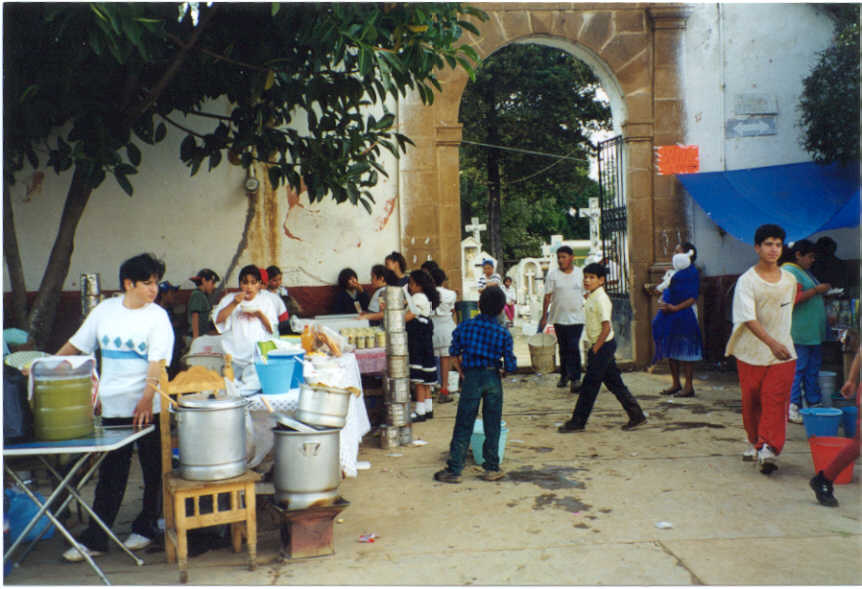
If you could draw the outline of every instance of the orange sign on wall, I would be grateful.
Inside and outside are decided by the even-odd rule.
[[[655,147],[656,159],[656,166],[659,174],[662,175],[693,173],[699,172],[699,147],[696,145],[667,145]]]

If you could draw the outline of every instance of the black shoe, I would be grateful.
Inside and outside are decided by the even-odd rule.
[[[441,404],[443,404],[451,402],[454,400],[451,393],[443,395],[442,394],[438,396],[437,402]]]
[[[674,387],[676,388],[671,388],[660,391],[661,396],[662,395],[675,395],[681,391],[683,387]]]
[[[692,389],[688,391],[682,390],[674,395],[675,398],[681,398],[694,397],[695,395],[695,391],[692,387]]]
[[[558,427],[558,433],[570,433],[584,431],[585,429],[585,424],[573,422],[572,420],[568,420],[562,425]]]
[[[839,503],[833,494],[833,483],[824,477],[823,471],[819,471],[817,475],[810,480],[809,484],[814,491],[818,502],[822,505],[830,507],[838,507]]]
[[[557,384],[557,388],[563,388],[567,386],[569,382],[569,378],[568,377],[564,375],[565,376],[561,376]]]
[[[642,413],[639,417],[631,418],[626,424],[621,427],[622,430],[628,431],[633,429],[639,426],[647,423],[647,419]]]
[[[570,392],[574,394],[580,393],[583,387],[583,381],[573,380],[571,383],[570,388]]]
[[[435,473],[433,477],[436,481],[454,484],[461,483],[461,476],[452,472],[447,469],[443,469]]]
[[[433,411],[429,411],[431,412],[426,412],[425,416],[424,416],[426,420],[434,419],[433,418],[434,416]]]

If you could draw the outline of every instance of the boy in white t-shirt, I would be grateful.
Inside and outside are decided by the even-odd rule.
[[[92,354],[98,347],[101,351],[101,372],[99,396],[103,426],[130,425],[141,427],[154,423],[156,427],[154,431],[136,441],[144,482],[143,507],[132,525],[132,533],[124,543],[131,551],[147,547],[160,534],[157,523],[160,513],[161,487],[161,458],[159,424],[160,398],[156,391],[161,370],[161,361],[170,364],[174,341],[174,334],[167,312],[154,302],[158,293],[158,284],[165,271],[165,264],[150,254],[142,254],[125,261],[120,268],[119,275],[123,296],[110,298],[95,307],[75,334],[58,350],[57,355]],[[120,509],[131,465],[132,444],[108,453],[101,465],[92,508],[108,527],[112,526]],[[93,557],[108,550],[108,535],[93,520],[77,540]],[[78,548],[72,547],[63,553],[63,559],[70,562],[79,562],[85,559]]]
[[[795,351],[791,334],[791,323],[797,283],[792,274],[778,266],[785,236],[784,230],[777,225],[767,224],[756,229],[754,240],[759,262],[737,279],[733,301],[733,329],[724,354],[736,357],[742,398],[743,424],[751,446],[743,453],[743,461],[753,461],[756,457],[761,473],[768,475],[777,468],[776,459],[785,442],[789,397],[795,371]]]
[[[582,370],[579,343],[584,325],[584,297],[583,274],[580,268],[574,265],[573,250],[568,246],[560,246],[556,252],[558,267],[550,269],[545,280],[545,293],[540,328],[544,328],[545,324],[549,322],[553,324],[559,348],[560,364],[560,379],[557,386],[561,388],[570,385],[571,392],[575,393],[581,390],[580,378]]]

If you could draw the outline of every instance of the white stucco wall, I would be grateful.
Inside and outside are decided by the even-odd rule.
[[[686,105],[686,144],[699,145],[701,172],[708,172],[812,161],[800,144],[799,112],[797,108],[803,80],[817,60],[817,53],[830,45],[833,34],[833,22],[825,12],[809,4],[692,4],[684,39],[684,94]],[[738,274],[754,262],[752,246],[722,232],[694,200],[687,196],[689,225],[707,275]],[[777,100],[776,135],[734,138],[725,138],[725,121],[738,115],[734,112],[736,95],[755,92],[773,97]],[[839,243],[837,255],[843,258],[859,258],[859,232],[858,228],[827,232]]]
[[[169,126],[168,137],[154,148],[138,142],[143,155],[138,175],[131,176],[135,195],[129,198],[110,175],[92,194],[76,234],[75,246],[64,290],[78,290],[81,273],[100,272],[103,288],[117,289],[117,270],[124,259],[145,251],[154,252],[168,264],[165,278],[178,285],[203,267],[210,267],[220,274],[229,287],[235,287],[239,268],[250,263],[265,267],[274,263],[282,268],[285,286],[312,286],[335,283],[340,268],[352,266],[364,282],[368,281],[370,267],[394,249],[399,249],[400,231],[397,204],[397,168],[391,155],[383,162],[391,176],[382,178],[372,193],[376,201],[372,214],[346,203],[338,205],[330,199],[310,206],[306,194],[299,196],[298,206],[289,207],[286,187],[268,193],[261,173],[256,216],[249,231],[249,243],[231,277],[224,275],[242,237],[248,202],[244,188],[245,170],[225,160],[210,173],[204,164],[194,178],[178,156],[184,133]],[[10,195],[28,291],[37,290],[55,237],[71,173],[57,174],[45,167],[42,187],[28,196],[27,189],[35,174],[31,168],[20,173]],[[3,269],[4,291],[11,290],[5,263]],[[226,105],[210,105],[213,112],[228,112]],[[175,116],[178,123],[194,128],[194,122]],[[292,237],[285,234],[285,222]]]

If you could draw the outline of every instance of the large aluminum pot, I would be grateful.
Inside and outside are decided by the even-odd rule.
[[[409,360],[408,356],[395,356],[389,355],[387,358],[387,373],[390,378],[405,378],[409,377]]]
[[[184,479],[206,481],[226,479],[241,475],[246,471],[246,436],[245,415],[247,400],[234,398],[212,399],[196,397],[192,398],[181,398],[177,413],[177,428],[180,459],[179,475]]]
[[[392,379],[394,378],[386,378],[384,381],[384,390],[386,403],[406,403],[410,401],[410,384],[408,379],[404,378]]]
[[[406,312],[402,309],[397,309],[393,310],[388,308],[384,310],[384,328],[387,333],[404,332],[406,328],[406,323],[405,318]]]
[[[312,425],[336,428],[344,427],[349,406],[351,392],[343,389],[304,385],[300,386],[300,394],[297,408],[294,413],[294,417],[300,421]]]
[[[410,424],[410,412],[408,403],[391,403],[386,406],[387,412],[387,424],[393,426],[402,426]]]
[[[295,510],[330,505],[338,498],[338,488],[341,482],[340,463],[340,431],[336,429],[328,429],[313,433],[284,430],[277,428],[273,430],[275,437],[275,460],[274,477],[275,499],[289,510]]]
[[[406,305],[406,299],[404,289],[403,287],[392,286],[388,286],[384,292],[385,309],[403,309]]]
[[[408,347],[407,334],[404,330],[400,332],[390,332],[386,334],[386,348],[387,354],[399,356],[403,356],[408,354]]]
[[[392,426],[382,426],[380,429],[380,444],[382,449],[390,449],[398,447],[400,445],[399,438],[399,428]]]

